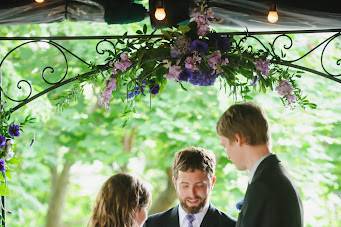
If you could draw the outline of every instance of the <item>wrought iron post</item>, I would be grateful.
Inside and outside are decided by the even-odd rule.
[[[6,226],[5,221],[6,216],[5,203],[5,196],[3,195],[1,195],[1,227],[5,227]],[[2,91],[0,88],[0,114],[1,114],[3,110],[2,97]],[[2,73],[0,69],[0,87],[2,87]]]

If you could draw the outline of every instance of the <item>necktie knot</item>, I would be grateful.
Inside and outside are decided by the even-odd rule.
[[[186,217],[186,221],[187,219],[189,223],[189,227],[193,227],[193,221],[195,220],[195,216],[192,214],[187,214]]]

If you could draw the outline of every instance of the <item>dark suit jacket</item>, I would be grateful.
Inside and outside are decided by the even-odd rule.
[[[292,184],[276,156],[277,155],[270,155],[261,162],[256,171],[251,183],[250,183],[246,192],[243,205],[239,214],[236,227],[303,227],[303,211],[300,199]]]
[[[164,212],[156,214],[153,215],[148,218],[144,225],[144,227],[179,227],[179,225],[178,206],[175,207],[170,209]],[[210,205],[206,214],[201,224],[201,227],[235,227],[236,222],[224,213],[218,210],[211,205]]]

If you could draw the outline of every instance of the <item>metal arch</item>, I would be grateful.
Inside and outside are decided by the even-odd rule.
[[[252,40],[256,41],[264,51],[270,59],[270,62],[277,64],[304,71],[341,83],[341,55],[336,61],[336,66],[340,68],[340,73],[330,72],[325,65],[325,54],[332,41],[341,36],[341,29],[329,29],[327,30],[307,30],[285,31],[255,32],[241,32],[219,33],[225,35],[238,38],[234,45],[240,48],[248,48],[251,52],[253,47],[251,45],[247,46],[247,41]],[[46,66],[41,73],[42,80],[49,86],[46,89],[36,94],[32,95],[32,86],[28,80],[21,80],[17,83],[17,87],[20,91],[24,85],[30,91],[24,98],[17,100],[11,97],[0,87],[0,93],[3,93],[4,97],[18,104],[9,110],[11,113],[37,98],[59,87],[77,80],[87,78],[94,74],[101,72],[110,68],[108,64],[94,67],[88,72],[67,79],[68,69],[68,54],[89,67],[93,67],[88,62],[60,44],[55,41],[62,40],[99,40],[96,45],[95,49],[98,54],[102,55],[111,53],[117,56],[116,48],[119,40],[131,41],[133,42],[140,39],[159,39],[163,37],[162,35],[155,35],[154,33],[150,35],[134,35],[112,36],[62,36],[40,37],[0,37],[0,41],[25,41],[12,49],[4,56],[0,62],[0,69],[7,57],[13,52],[19,48],[29,43],[42,42],[47,43],[58,50],[63,56],[65,63],[65,71],[61,78],[55,82],[51,82],[45,78],[45,72],[54,73],[54,68],[51,66]],[[327,32],[334,32],[331,36],[321,42],[299,57],[294,59],[287,59],[283,51],[290,51],[293,45],[293,39],[288,35],[293,34],[316,33],[324,33]],[[323,71],[321,71],[296,64],[301,60],[315,53],[318,48],[323,48],[320,57],[320,65]],[[259,37],[268,35],[278,35],[269,43],[264,43]],[[278,49],[278,39],[286,38],[289,42]],[[113,49],[112,51],[107,49],[100,49],[101,43],[108,43]]]

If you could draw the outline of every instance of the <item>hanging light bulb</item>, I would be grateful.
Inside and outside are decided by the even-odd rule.
[[[278,15],[276,3],[275,3],[273,4],[272,4],[269,10],[267,18],[270,23],[276,23],[278,20]]]
[[[166,13],[164,8],[162,7],[157,7],[155,11],[155,15],[154,13],[156,19],[160,21],[164,20],[166,17]]]
[[[36,0],[34,1],[38,3],[42,3],[46,0]]]

